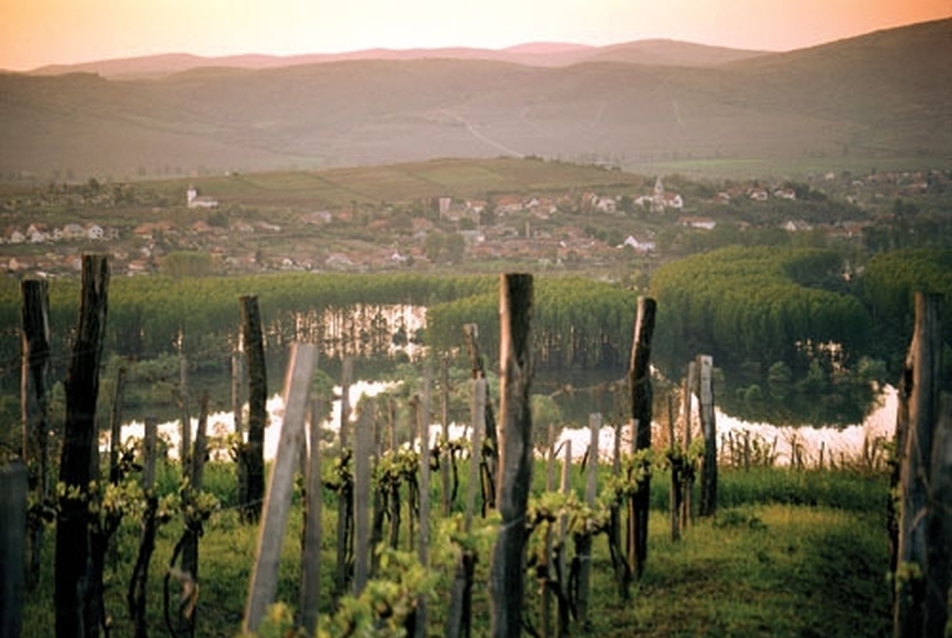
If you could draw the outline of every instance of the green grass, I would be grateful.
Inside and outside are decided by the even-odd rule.
[[[798,472],[776,469],[746,472],[726,469],[720,476],[720,510],[715,518],[696,521],[678,542],[671,542],[666,509],[666,477],[660,473],[653,482],[648,558],[643,577],[632,586],[630,601],[619,599],[604,535],[595,538],[590,635],[605,636],[881,636],[889,631],[889,589],[886,577],[888,559],[885,520],[885,477],[842,472]],[[209,520],[200,547],[200,593],[196,636],[227,637],[238,634],[256,545],[257,528],[240,523],[234,505],[234,470],[226,465],[212,465],[206,474],[208,487],[222,497],[223,509]],[[106,573],[106,604],[115,636],[132,635],[124,599],[138,544],[138,526],[130,522],[118,531],[116,556]],[[23,637],[49,636],[54,623],[52,546],[53,530],[49,530],[41,586],[25,600]],[[151,635],[166,635],[162,613],[162,580],[173,546],[182,530],[181,521],[173,520],[161,528],[150,571],[149,618]],[[301,509],[293,507],[280,568],[279,600],[296,607],[300,557]],[[451,555],[436,537],[434,570],[441,574],[429,605],[429,635],[441,635],[448,583],[452,575]],[[321,610],[331,611],[336,518],[333,494],[325,493]],[[489,603],[486,582],[489,560],[487,551],[478,562],[474,604],[474,636],[488,635]],[[536,581],[527,579],[526,612],[537,627],[539,602]],[[176,469],[159,472],[160,490],[174,487]],[[434,474],[434,503],[438,503],[439,472]],[[545,474],[540,463],[535,472],[537,485]],[[407,531],[403,531],[400,549],[407,548]]]

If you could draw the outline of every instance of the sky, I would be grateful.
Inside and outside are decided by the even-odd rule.
[[[164,53],[189,53],[207,56],[253,53],[282,55],[341,52],[379,47],[395,49],[453,46],[500,48],[530,42],[564,42],[603,45],[653,38],[662,38],[747,49],[786,51],[907,24],[952,16],[952,0],[0,0],[0,69],[23,71],[49,64],[65,64]]]

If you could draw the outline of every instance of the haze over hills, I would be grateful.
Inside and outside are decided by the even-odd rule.
[[[432,59],[487,60],[532,66],[555,67],[598,61],[609,61],[671,66],[707,66],[759,56],[766,52],[701,45],[667,40],[645,40],[601,47],[555,42],[532,42],[502,49],[452,48],[394,50],[379,48],[340,53],[312,54],[285,56],[254,54],[214,57],[205,57],[181,53],[163,54],[121,59],[103,60],[77,64],[44,66],[31,71],[30,75],[61,75],[69,73],[94,73],[110,79],[131,79],[158,78],[197,68],[210,67],[249,69],[263,69],[358,60],[413,60]]]
[[[255,55],[209,61],[189,56],[168,56],[130,61],[140,79],[114,79],[124,73],[119,65],[104,74],[0,75],[0,135],[7,151],[0,156],[0,177],[28,174],[43,180],[108,176],[120,179],[192,173],[362,165],[445,157],[540,156],[553,159],[606,162],[626,168],[687,161],[714,166],[763,161],[783,165],[917,162],[931,167],[952,165],[952,19],[894,29],[789,53],[758,54],[661,41],[598,48],[544,43],[495,52],[509,59],[486,59],[463,49],[422,52],[363,52],[371,58],[315,62]]]

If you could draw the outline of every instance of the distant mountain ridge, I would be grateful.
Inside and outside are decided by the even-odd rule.
[[[669,40],[644,40],[598,47],[588,45],[554,42],[525,43],[501,49],[490,49],[461,47],[428,49],[418,48],[398,50],[378,48],[339,53],[307,54],[285,56],[258,54],[206,57],[185,53],[162,54],[61,65],[49,65],[27,72],[32,75],[61,75],[71,73],[94,73],[110,79],[133,79],[158,78],[201,67],[264,69],[359,60],[409,60],[430,59],[487,60],[532,66],[557,67],[596,61],[611,61],[655,65],[688,66],[706,66],[764,55],[766,52],[694,44]]]
[[[149,178],[195,173],[367,165],[450,157],[538,156],[547,158],[612,164],[627,168],[685,161],[711,166],[764,162],[794,165],[820,161],[836,165],[908,162],[941,168],[952,164],[952,19],[908,26],[792,52],[717,58],[712,49],[662,41],[602,48],[531,45],[501,54],[548,60],[547,64],[458,57],[399,52],[389,59],[380,51],[374,59],[351,59],[276,66],[268,56],[241,56],[241,61],[216,59],[215,65],[178,54],[150,59],[154,73],[144,73],[144,60],[136,62],[140,79],[115,79],[107,73],[0,74],[0,133],[5,152],[0,155],[0,180],[26,175],[44,179],[82,178],[89,175],[119,178]],[[573,56],[585,56],[583,62],[552,64]],[[646,64],[646,50],[657,60]]]

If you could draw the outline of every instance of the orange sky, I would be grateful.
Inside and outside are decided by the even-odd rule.
[[[592,44],[608,44],[650,38],[667,38],[750,49],[790,50],[909,23],[952,17],[952,0],[229,0],[227,0],[0,0],[0,69],[26,70],[53,63],[67,63],[168,52],[187,52],[202,55],[245,53],[284,54],[346,51],[375,47],[399,48],[451,46],[503,47],[531,41],[561,41]]]

